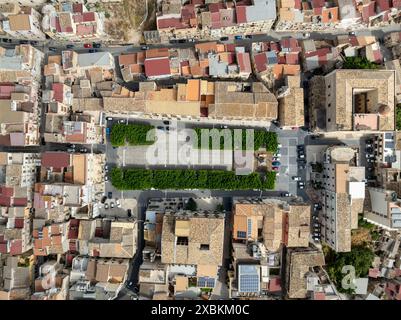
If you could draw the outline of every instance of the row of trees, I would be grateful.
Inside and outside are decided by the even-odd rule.
[[[214,131],[209,131],[209,143],[206,147],[210,149],[216,149],[216,147],[222,151],[225,147],[225,140],[227,143],[231,142],[230,145],[233,150],[235,148],[234,139],[234,129],[213,129]],[[273,132],[269,132],[264,130],[254,130],[254,134],[253,149],[258,150],[263,147],[265,147],[267,151],[276,152],[278,147],[277,134]],[[209,129],[195,128],[195,132],[197,136],[197,147],[202,149],[202,130],[207,130]],[[247,140],[249,139],[249,135],[247,135],[247,131],[243,128],[241,137],[242,139],[242,150],[247,150]],[[217,146],[213,145],[213,138],[216,136],[220,140]]]
[[[153,144],[155,139],[154,136],[150,136],[150,140],[147,140],[147,135],[150,130],[154,128],[154,127],[150,125],[138,124],[114,124],[111,131],[110,138],[111,144],[116,147],[125,145],[127,143],[130,145],[149,145]]]
[[[159,189],[175,189],[179,190],[186,189],[204,189],[227,190],[274,189],[275,183],[275,172],[268,172],[264,177],[257,173],[252,173],[248,175],[236,175],[234,171],[214,170],[194,170],[190,169],[160,170],[132,169],[128,169],[114,168],[111,173],[111,179],[113,186],[120,190],[148,190],[152,188]]]

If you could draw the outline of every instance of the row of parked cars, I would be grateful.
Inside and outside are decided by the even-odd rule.
[[[367,165],[366,166],[366,170],[368,171],[367,180],[375,180],[377,176],[374,176],[374,169],[377,153],[375,150],[373,140],[369,139],[368,138],[365,142],[365,157]]]
[[[317,242],[320,242],[321,238],[321,227],[318,216],[319,214],[319,210],[323,209],[322,208],[322,206],[318,203],[314,203],[313,208],[312,216],[312,220],[311,231],[313,240]]]
[[[297,160],[298,170],[304,170],[306,167],[306,160],[305,149],[304,145],[298,145],[297,148]],[[305,183],[300,176],[295,176],[291,178],[295,181],[297,181],[298,188],[300,189],[304,189],[305,187]]]
[[[276,172],[276,175],[279,175],[280,168],[281,164],[280,159],[281,155],[280,150],[282,146],[283,145],[279,144],[278,143],[277,150],[273,155],[272,160],[272,170]]]

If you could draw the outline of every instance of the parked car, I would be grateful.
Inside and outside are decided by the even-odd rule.
[[[89,49],[88,53],[89,52],[90,53],[94,53],[98,51],[95,49]]]
[[[106,135],[110,135],[111,130],[110,129],[109,127],[106,127]]]
[[[74,48],[74,45],[73,44],[70,44],[66,45],[67,50],[68,49],[70,49]]]
[[[132,210],[131,209],[127,209],[127,216],[130,217],[132,216]]]
[[[373,148],[373,144],[366,144],[365,147],[368,148]]]
[[[365,160],[369,163],[374,163],[375,162],[374,158],[368,158]]]
[[[11,43],[12,41],[12,39],[3,38],[2,41],[7,43]]]
[[[106,196],[103,196],[101,200],[101,202],[102,204],[106,202],[107,198]]]
[[[306,187],[302,184],[299,184],[298,187],[299,189],[303,189]]]
[[[85,43],[84,46],[84,48],[92,48],[92,44],[88,43]]]
[[[19,44],[28,44],[29,43],[28,40],[21,40],[20,39]]]
[[[293,175],[292,180],[297,181],[301,181],[301,177],[299,176],[294,176]]]
[[[273,161],[277,161],[281,159],[280,158],[276,156],[273,156],[272,159]]]
[[[105,202],[104,207],[105,209],[109,209],[109,205],[106,203]]]
[[[106,165],[104,166],[105,172],[108,172],[109,168],[108,165]]]
[[[278,172],[280,170],[279,167],[272,167],[272,169],[273,171]],[[277,173],[276,176],[278,175]]]
[[[114,208],[114,202],[110,202],[110,208]]]
[[[222,37],[221,36],[220,41],[228,41],[229,39],[229,37],[225,36],[226,37]]]
[[[81,148],[80,151],[81,153],[85,153],[89,150],[86,148]]]
[[[282,148],[282,144],[278,144],[277,147],[278,149]]]
[[[108,198],[111,199],[112,199],[112,192],[108,192]]]
[[[307,167],[306,166],[302,164],[301,163],[298,167],[298,169],[303,170]]]
[[[369,139],[364,142],[367,144],[373,144],[373,140]]]
[[[242,36],[241,35],[238,35],[234,36],[234,39],[237,40],[241,40],[242,38]]]
[[[312,220],[317,221],[319,220],[318,216],[314,215],[312,215]]]
[[[112,121],[114,119],[111,117],[106,117],[107,122],[108,121]]]
[[[305,39],[310,38],[310,33],[303,33],[303,38]]]
[[[272,164],[274,166],[279,166],[282,164],[278,161],[273,161]]]
[[[305,148],[305,146],[303,145],[298,145],[297,148],[298,151],[302,150],[302,152]]]
[[[49,51],[56,52],[57,50],[57,48],[53,47],[49,47]]]
[[[253,37],[253,35],[246,35],[245,38],[248,39],[252,39]]]
[[[104,177],[105,182],[106,181],[110,180],[109,179],[107,175]]]
[[[286,192],[285,192],[280,195],[283,197],[290,197],[290,193]]]
[[[30,41],[30,43],[33,47],[34,46],[38,45],[38,41]]]
[[[193,43],[196,42],[196,40],[192,38],[188,39],[188,43],[189,42]]]
[[[116,205],[117,207],[121,207],[121,204],[119,200],[116,200]]]
[[[125,123],[128,121],[125,119],[121,119],[117,122],[121,123]]]
[[[68,148],[67,151],[68,152],[72,153],[75,152],[75,149],[71,148]]]
[[[300,159],[305,159],[305,155],[303,154],[299,154],[298,157]]]
[[[144,46],[141,46],[141,50],[149,50],[150,48],[150,47],[146,45],[142,45]]]
[[[374,151],[374,149],[370,147],[367,147],[366,150],[366,152],[371,153],[375,152]]]
[[[281,154],[277,152],[277,153],[274,154],[274,157],[279,157],[277,158],[281,157]]]
[[[172,123],[168,120],[164,120],[163,123],[165,125],[169,125]]]
[[[93,43],[92,46],[93,44],[93,48],[101,48],[101,43]]]

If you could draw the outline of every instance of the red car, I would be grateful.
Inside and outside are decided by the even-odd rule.
[[[84,48],[92,48],[92,44],[88,43],[85,43],[84,46]]]
[[[279,170],[279,167],[272,167],[272,170],[276,172],[280,171]]]

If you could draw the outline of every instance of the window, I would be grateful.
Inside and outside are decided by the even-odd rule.
[[[240,238],[245,239],[246,237],[246,232],[242,231],[237,231],[237,238]]]
[[[209,244],[201,244],[200,246],[200,250],[209,250]]]
[[[177,245],[186,245],[187,247],[188,243],[188,237],[177,237]]]
[[[247,234],[248,238],[250,238],[252,233],[252,220],[248,218],[247,223]]]

